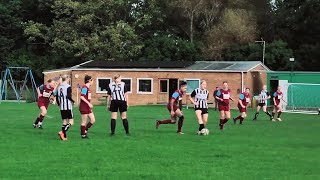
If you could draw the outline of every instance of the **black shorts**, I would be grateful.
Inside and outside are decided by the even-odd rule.
[[[61,114],[61,118],[64,120],[65,119],[73,119],[73,115],[72,110],[60,110]]]
[[[122,112],[126,112],[127,110],[127,102],[125,101],[112,100],[110,106],[110,111],[113,112],[118,112],[118,109],[122,114]]]
[[[257,105],[261,107],[266,106],[266,103],[260,103]]]
[[[201,110],[202,114],[201,112],[202,116],[204,114],[208,114],[208,108],[195,108],[195,111],[200,110]]]

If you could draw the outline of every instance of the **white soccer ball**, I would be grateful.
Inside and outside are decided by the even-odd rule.
[[[200,134],[206,136],[204,135],[209,135],[209,130],[206,128],[205,128],[201,130],[200,133]]]

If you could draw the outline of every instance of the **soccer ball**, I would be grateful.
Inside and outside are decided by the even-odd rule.
[[[203,136],[208,135],[209,135],[209,130],[206,128],[205,128],[200,131],[200,135],[205,135]]]

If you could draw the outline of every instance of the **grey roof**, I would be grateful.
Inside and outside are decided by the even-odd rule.
[[[260,65],[266,70],[264,71],[271,71],[259,61],[206,61],[184,62],[175,62],[171,61],[170,63],[166,62],[156,63],[151,61],[144,63],[134,62],[134,64],[130,63],[120,66],[124,62],[117,63],[113,65],[114,62],[106,61],[102,64],[98,61],[94,61],[90,60],[81,64],[68,68],[44,71],[43,73],[49,73],[62,71],[73,70],[90,70],[95,71],[100,70],[104,71],[105,70],[131,71],[186,71],[198,72],[202,71],[211,72],[247,72]],[[163,65],[168,64],[170,65]]]
[[[217,70],[224,71],[222,70],[229,71],[248,71],[257,66],[260,64],[268,71],[269,69],[263,65],[260,61],[197,61],[192,65],[185,68],[185,69],[192,70]]]

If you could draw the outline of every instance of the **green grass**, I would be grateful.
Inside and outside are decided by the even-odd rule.
[[[304,179],[320,179],[320,121],[320,117],[316,115],[283,114],[283,122],[269,122],[265,114],[260,114],[259,121],[252,122],[253,111],[249,111],[249,117],[242,126],[228,122],[224,131],[218,130],[218,113],[210,109],[208,128],[210,132],[210,136],[200,136],[194,135],[198,127],[193,109],[184,110],[185,114],[184,135],[176,135],[176,125],[162,125],[159,130],[155,130],[155,119],[168,118],[168,113],[164,106],[146,106],[130,107],[128,114],[132,137],[125,137],[121,121],[117,120],[117,131],[115,137],[109,137],[110,121],[110,113],[105,111],[105,107],[99,106],[94,108],[96,123],[89,132],[90,139],[84,140],[80,139],[79,114],[75,107],[75,125],[68,131],[68,141],[64,142],[60,141],[57,134],[61,127],[60,115],[57,107],[50,106],[48,115],[52,118],[46,118],[44,122],[44,130],[34,129],[30,126],[39,112],[35,104],[1,103],[0,108],[1,115],[0,175],[0,179]],[[232,115],[238,115],[238,111],[232,111]]]

